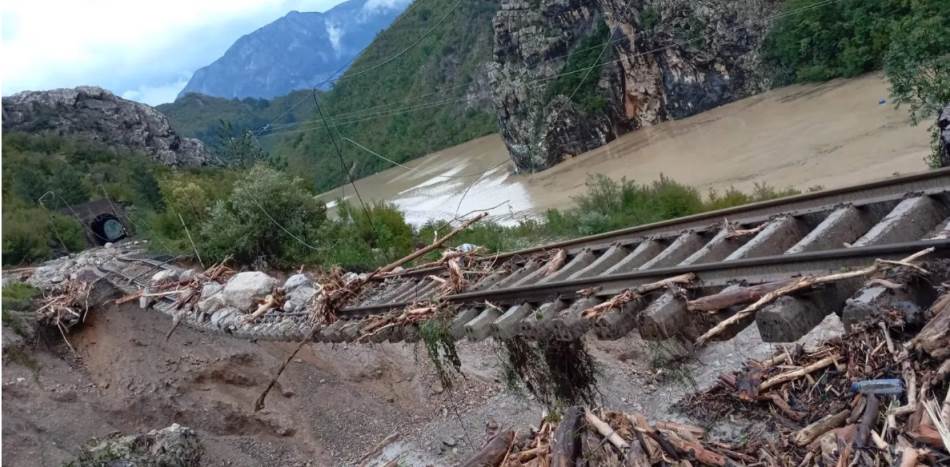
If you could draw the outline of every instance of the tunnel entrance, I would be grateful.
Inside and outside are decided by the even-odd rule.
[[[128,234],[125,225],[114,214],[103,214],[96,217],[89,225],[97,244],[101,245],[112,242],[113,243],[127,237]]]
[[[113,243],[133,236],[133,230],[129,228],[129,224],[123,206],[113,203],[106,199],[101,199],[85,203],[74,205],[60,210],[63,214],[72,216],[78,220],[84,228],[87,241],[90,246],[103,245],[107,243]]]

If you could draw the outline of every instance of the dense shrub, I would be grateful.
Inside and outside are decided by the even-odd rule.
[[[363,208],[344,201],[337,201],[337,220],[329,223],[321,233],[325,246],[320,256],[321,262],[325,264],[340,265],[345,268],[357,270],[368,270],[378,265],[390,262],[406,255],[414,249],[414,232],[411,226],[406,222],[403,214],[392,204],[378,203]]]
[[[325,207],[307,188],[302,180],[263,166],[259,165],[251,169],[235,183],[233,190],[227,199],[217,201],[210,210],[209,217],[201,226],[201,253],[211,259],[221,260],[229,255],[242,264],[262,260],[276,266],[288,266],[301,264],[311,259],[317,250],[320,228],[326,218]]]
[[[31,207],[26,202],[8,200],[5,196],[3,209],[2,238],[3,264],[8,265],[26,264],[46,259],[55,253],[67,253],[81,250],[87,246],[82,226],[73,218],[38,207]]]

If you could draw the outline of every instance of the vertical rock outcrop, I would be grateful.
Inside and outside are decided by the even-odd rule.
[[[935,149],[937,155],[936,160],[939,167],[946,167],[950,166],[950,103],[943,107],[938,115],[937,124],[938,137],[937,146]]]
[[[777,2],[768,0],[505,0],[495,19],[495,56],[491,75],[499,127],[517,169],[525,171],[544,170],[566,158],[597,147],[630,130],[654,124],[667,119],[685,117],[763,90],[768,85],[761,71],[758,52]]]

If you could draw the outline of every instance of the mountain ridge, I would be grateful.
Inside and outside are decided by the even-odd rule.
[[[408,0],[347,0],[324,12],[302,12],[294,10],[280,18],[236,40],[220,58],[196,71],[179,94],[179,98],[191,93],[228,98],[272,98],[285,95],[295,90],[318,87],[324,89],[328,88],[328,81],[345,68],[379,33],[393,22],[408,4]]]

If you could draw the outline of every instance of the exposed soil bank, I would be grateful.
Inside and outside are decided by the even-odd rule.
[[[419,223],[431,218],[451,218],[457,213],[504,204],[492,211],[494,215],[521,216],[571,204],[571,197],[583,192],[587,176],[594,173],[646,182],[657,179],[662,174],[705,191],[712,188],[722,190],[731,186],[751,191],[758,182],[782,188],[789,186],[804,190],[817,186],[833,188],[927,169],[924,159],[929,150],[927,125],[911,126],[906,111],[879,101],[888,97],[888,85],[881,74],[870,74],[859,78],[785,87],[742,100],[687,118],[632,132],[607,145],[560,164],[544,172],[526,175],[512,175],[504,145],[497,135],[488,136],[408,162],[409,170],[398,166],[356,182],[363,198],[393,201],[406,212],[410,222]],[[325,194],[325,199],[354,195],[351,187],[346,186]],[[385,148],[374,148],[385,154]]]

